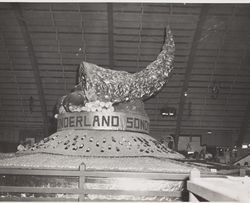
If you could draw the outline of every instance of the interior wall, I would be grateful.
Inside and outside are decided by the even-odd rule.
[[[11,128],[1,128],[0,131],[0,152],[15,152],[17,151],[17,147],[22,141],[27,142],[28,140],[32,140],[35,142],[36,142],[40,141],[43,137],[43,133],[42,129],[29,129]]]
[[[19,144],[19,129],[11,128],[1,128],[0,131],[0,152],[15,152],[17,148],[18,142]]]
[[[19,142],[19,129],[11,128],[4,128],[0,129],[0,142],[4,142],[17,143]]]
[[[236,143],[237,140],[237,136],[229,133],[224,133],[226,134],[206,134],[202,135],[202,144],[206,144],[208,146],[212,146],[229,147],[233,147]]]
[[[248,129],[248,130],[244,138],[243,143],[250,144],[250,125]]]

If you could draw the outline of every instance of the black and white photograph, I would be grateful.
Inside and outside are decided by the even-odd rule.
[[[250,202],[250,24],[250,1],[227,2],[205,1],[94,1],[0,1],[0,201],[65,202]]]

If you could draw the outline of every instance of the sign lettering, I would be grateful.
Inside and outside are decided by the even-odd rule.
[[[59,115],[58,118],[57,127],[58,131],[62,130],[71,129],[84,129],[105,130],[112,130],[131,131],[147,133],[149,133],[149,120],[147,116],[129,114],[118,112],[103,113],[99,112],[76,112],[72,113],[67,113]]]

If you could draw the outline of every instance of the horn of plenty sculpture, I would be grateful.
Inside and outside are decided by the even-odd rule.
[[[133,74],[123,71],[119,71],[103,68],[97,65],[85,62],[81,62],[79,70],[79,84],[75,87],[78,90],[62,98],[62,104],[67,112],[71,112],[70,105],[80,106],[79,105],[85,106],[86,103],[98,101],[108,103],[115,104],[128,101],[132,101],[138,99],[145,99],[157,93],[167,81],[169,74],[173,68],[172,64],[174,57],[175,46],[171,30],[167,26],[165,42],[156,60],[151,63],[144,69]]]

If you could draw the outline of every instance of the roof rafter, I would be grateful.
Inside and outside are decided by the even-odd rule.
[[[108,22],[108,32],[109,48],[109,68],[113,69],[114,64],[114,60],[112,59],[114,59],[113,48],[113,39],[114,41],[113,32],[113,4],[111,3],[107,3],[107,8],[108,20],[107,18]]]
[[[42,115],[43,119],[44,127],[44,136],[48,136],[48,123],[47,108],[44,94],[43,90],[42,83],[40,76],[40,73],[36,57],[34,53],[33,42],[32,44],[31,36],[30,36],[26,22],[24,20],[23,14],[21,8],[19,4],[12,4],[12,7],[18,23],[22,33],[23,37],[24,40],[27,47],[27,52],[28,50],[29,57],[33,71],[34,76],[37,87],[39,99],[41,104]]]
[[[236,144],[239,146],[241,146],[243,143],[246,136],[248,132],[248,128],[250,127],[249,121],[250,123],[250,97],[248,97],[248,102],[245,109],[246,109],[242,119],[241,125],[240,127],[238,139]],[[244,54],[242,55],[242,59],[240,65],[240,69],[242,65],[247,65],[248,57],[249,57],[248,53],[250,49],[249,46],[250,45],[246,43],[246,49],[244,50]],[[249,43],[249,41],[250,35],[247,35],[246,38]],[[250,19],[250,16],[248,16],[248,19]]]
[[[237,145],[240,146],[242,145],[246,134],[247,134],[249,124],[250,120],[250,101],[249,99],[247,106],[246,105],[246,110],[242,119],[242,123],[240,129],[239,136],[237,141]]]
[[[190,78],[194,62],[196,52],[198,44],[199,39],[201,38],[202,30],[204,24],[208,14],[209,6],[210,5],[203,5],[200,12],[199,18],[193,40],[191,48],[189,55],[189,59],[188,60],[184,78],[183,84],[181,92],[179,105],[178,110],[176,125],[175,136],[175,148],[177,149],[179,137],[181,129],[181,124],[186,98],[185,94],[188,88],[188,85]]]
[[[248,104],[246,105],[246,109],[243,117],[242,120],[240,128],[239,135],[237,142],[237,145],[240,146],[243,144],[245,137],[246,136],[248,131],[248,127],[250,126],[249,121],[250,123],[250,98],[248,98]],[[244,65],[243,64],[243,62],[246,62],[248,57],[248,53],[249,49],[247,45],[245,52],[244,50],[244,52],[240,66]],[[249,37],[246,38],[249,39]]]

